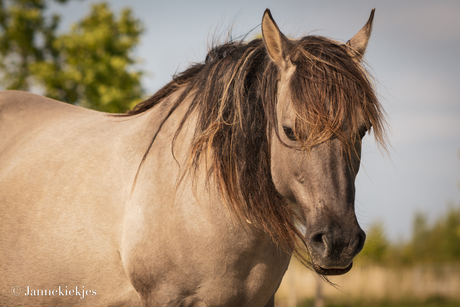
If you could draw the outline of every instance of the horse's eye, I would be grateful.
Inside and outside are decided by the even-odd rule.
[[[362,139],[366,134],[367,133],[367,129],[360,129],[359,133],[359,137]]]
[[[285,132],[286,137],[292,141],[297,141],[297,137],[295,136],[294,132],[291,128],[283,126],[284,134]]]

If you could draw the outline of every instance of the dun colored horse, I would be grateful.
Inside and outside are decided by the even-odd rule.
[[[354,182],[360,163],[361,139],[371,126],[378,141],[384,143],[384,119],[369,76],[361,63],[371,31],[374,11],[365,26],[347,44],[314,35],[292,40],[283,35],[267,9],[261,24],[263,38],[247,42],[228,42],[211,50],[203,63],[191,66],[159,91],[126,114],[103,114],[24,92],[6,91],[0,93],[0,278],[1,306],[274,306],[274,296],[293,253],[318,273],[324,275],[342,274],[350,270],[354,256],[362,249],[365,239],[354,213]]]

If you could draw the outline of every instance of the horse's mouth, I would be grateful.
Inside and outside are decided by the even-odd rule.
[[[326,269],[314,264],[313,266],[315,271],[319,274],[322,275],[342,275],[346,273],[352,269],[353,263],[352,263],[347,267],[342,269],[338,268]]]

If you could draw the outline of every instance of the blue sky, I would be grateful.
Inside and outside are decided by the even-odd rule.
[[[388,154],[381,153],[372,140],[372,135],[368,136],[364,145],[361,170],[356,183],[357,192],[356,211],[360,223],[365,230],[376,220],[383,221],[390,239],[409,238],[414,212],[423,212],[433,219],[445,212],[449,204],[460,205],[460,59],[460,1],[387,1],[276,1],[272,0],[262,1],[235,0],[231,1],[176,1],[114,0],[108,1],[112,9],[117,11],[126,6],[131,7],[136,17],[142,20],[146,29],[136,53],[142,61],[142,66],[149,74],[142,82],[150,95],[170,80],[173,74],[186,68],[190,63],[204,60],[208,44],[214,33],[225,35],[228,28],[233,25],[233,35],[241,35],[259,25],[265,8],[269,8],[282,31],[290,37],[297,37],[311,33],[345,41],[352,37],[366,22],[372,8],[376,8],[373,32],[365,57],[378,83],[377,89],[382,103],[388,115],[390,147]],[[65,29],[89,12],[90,1],[75,1],[64,6],[53,5],[51,9],[61,14],[63,18],[61,28]],[[257,28],[253,34],[260,32]]]

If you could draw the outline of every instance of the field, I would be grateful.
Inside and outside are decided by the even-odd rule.
[[[304,307],[315,306],[315,299],[319,298],[316,307],[322,306],[327,307],[350,307],[373,306],[382,307],[393,306],[400,307],[423,306],[427,307],[436,306],[460,306],[460,264],[436,263],[430,263],[420,264],[408,267],[356,266],[348,273],[344,275],[330,278],[331,282],[337,285],[334,287],[321,280],[316,275],[293,260],[276,295],[276,307]],[[321,306],[321,297],[323,301]]]
[[[324,303],[324,307],[370,307],[368,306],[377,307],[460,307],[460,301],[452,300],[442,297],[438,297],[434,296],[424,300],[410,299],[403,299],[395,301],[391,300],[365,300],[343,301],[332,301]],[[308,299],[303,301],[296,306],[300,307],[315,307],[315,299]]]

